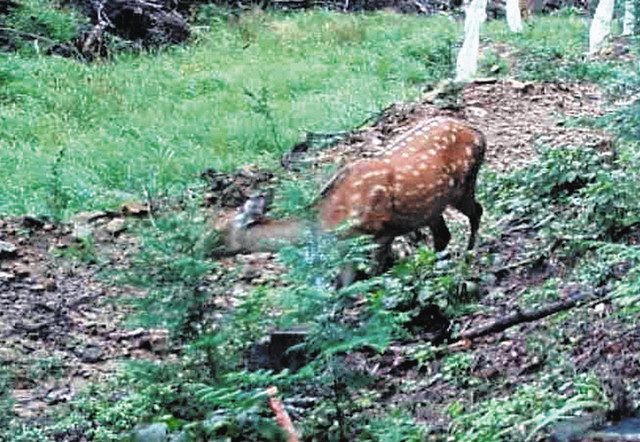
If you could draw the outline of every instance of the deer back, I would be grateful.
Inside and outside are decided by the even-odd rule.
[[[424,226],[440,215],[446,206],[473,193],[477,173],[483,160],[486,141],[481,133],[462,122],[451,118],[442,118],[419,124],[393,144],[387,154],[379,158],[358,161],[342,169],[331,181],[331,185],[325,188],[318,205],[320,224],[323,229],[331,228],[350,219],[353,231],[381,236],[396,236]]]

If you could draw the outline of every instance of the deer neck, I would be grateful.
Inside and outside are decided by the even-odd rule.
[[[275,252],[284,245],[296,244],[302,242],[306,232],[313,229],[313,225],[310,221],[294,218],[281,220],[266,220],[254,225],[243,228],[235,228],[223,234],[223,242],[228,250],[232,252],[245,253],[262,252]]]

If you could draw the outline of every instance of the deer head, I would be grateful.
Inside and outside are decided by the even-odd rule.
[[[486,142],[482,133],[461,121],[450,118],[440,118],[420,123],[397,140],[382,157],[352,162],[340,170],[320,192],[314,207],[318,212],[315,224],[322,230],[332,230],[342,224],[348,223],[347,235],[370,234],[380,246],[376,256],[379,272],[390,266],[390,244],[395,237],[427,227],[432,231],[436,251],[442,251],[447,245],[451,236],[442,216],[445,206],[453,206],[469,218],[471,229],[468,248],[473,248],[483,209],[475,199],[475,189],[477,174],[484,158]],[[265,202],[263,197],[251,197],[221,229],[221,239],[229,254],[274,250],[283,242],[298,242],[310,225],[298,219],[272,220],[265,216]]]

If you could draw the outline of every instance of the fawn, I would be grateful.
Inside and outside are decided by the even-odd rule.
[[[484,158],[486,139],[481,132],[456,119],[444,117],[422,122],[397,140],[384,156],[349,163],[335,174],[320,192],[313,206],[318,212],[316,223],[295,219],[273,220],[264,217],[265,202],[263,197],[252,197],[241,207],[232,219],[223,220],[219,230],[225,254],[232,254],[276,250],[279,242],[296,242],[303,238],[305,230],[318,227],[324,231],[329,231],[348,221],[346,235],[368,234],[372,236],[378,247],[375,254],[376,273],[382,273],[392,265],[391,243],[395,237],[429,227],[433,235],[434,247],[437,252],[444,250],[452,237],[443,218],[444,207],[451,205],[469,218],[471,230],[467,249],[473,249],[483,210],[475,198],[475,188],[477,175]],[[342,274],[342,285],[352,282],[355,276],[352,271]]]

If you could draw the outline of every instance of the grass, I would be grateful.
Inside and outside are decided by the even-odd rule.
[[[292,15],[253,13],[231,21],[211,14],[206,26],[199,26],[191,44],[146,54],[121,54],[106,62],[85,65],[68,59],[30,54],[0,55],[0,179],[4,184],[0,190],[0,214],[69,212],[105,208],[122,201],[170,192],[195,181],[200,171],[208,167],[225,170],[252,163],[264,166],[274,163],[277,155],[297,141],[304,131],[339,131],[353,127],[372,113],[394,101],[415,98],[423,84],[434,81],[446,73],[441,63],[434,63],[446,48],[442,43],[458,36],[459,26],[444,17],[421,18],[385,13],[366,15],[345,15],[323,12],[311,12]],[[276,127],[252,107],[247,93],[265,97]],[[51,194],[63,195],[64,207],[50,207]]]
[[[278,155],[299,140],[305,131],[331,132],[351,129],[390,102],[414,99],[425,85],[450,75],[462,26],[445,16],[419,17],[386,13],[349,15],[317,11],[289,15],[254,12],[233,18],[210,9],[201,14],[191,42],[187,45],[142,54],[120,53],[108,61],[85,64],[57,57],[47,57],[23,48],[18,54],[0,55],[0,181],[0,215],[31,213],[63,218],[76,211],[109,208],[123,201],[171,193],[193,183],[204,168],[229,170],[249,164],[275,166]],[[588,63],[580,58],[587,46],[585,20],[571,17],[537,17],[522,34],[510,34],[502,21],[489,21],[483,31],[483,40],[504,42],[516,49],[519,61],[516,75],[529,79],[572,78],[603,80],[612,71],[608,63]],[[67,31],[71,25],[58,16],[55,28]]]
[[[600,82],[612,79],[614,72],[615,62],[588,60],[585,55],[588,48],[588,38],[589,32],[588,21],[579,16],[573,15],[565,16],[549,16],[537,17],[527,23],[523,32],[519,33],[510,32],[504,21],[492,21],[487,23],[484,37],[485,43],[492,42],[498,42],[505,43],[514,48],[517,61],[515,71],[511,73],[524,80],[547,81],[567,80],[572,81],[589,81]]]

